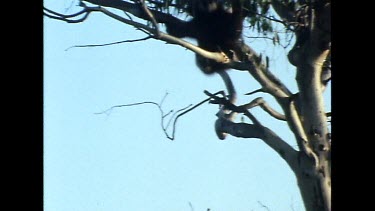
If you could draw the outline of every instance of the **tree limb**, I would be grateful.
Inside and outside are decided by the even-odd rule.
[[[227,121],[223,120],[221,126],[222,131],[236,137],[245,138],[258,138],[262,140],[282,157],[288,164],[294,170],[296,166],[296,160],[298,152],[295,150],[288,144],[273,132],[273,131],[266,127],[260,126],[254,124],[240,123],[235,123],[227,120]]]
[[[256,106],[259,106],[265,111],[273,117],[279,120],[286,121],[286,119],[285,115],[282,114],[273,109],[272,107],[267,104],[267,103],[263,98],[259,97],[249,103],[241,106],[245,107],[244,108],[248,109],[252,108]]]
[[[145,0],[140,0],[142,7],[142,8],[148,17],[151,21],[154,27],[156,32],[155,33],[156,37],[158,37],[160,33],[159,26],[157,22],[154,17],[154,16],[150,11],[145,3]]]
[[[223,118],[220,122],[217,129],[223,132],[231,135],[236,137],[247,138],[258,138],[262,140],[279,154],[288,164],[292,169],[296,169],[296,160],[298,152],[292,148],[292,147],[279,137],[271,130],[268,128],[263,126],[247,109],[248,104],[241,106],[237,106],[233,104],[227,99],[224,97],[218,97],[212,94],[207,91],[204,92],[213,99],[209,103],[223,105],[227,109],[237,113],[242,113],[248,117],[252,120],[254,124],[240,123],[234,123],[233,121]]]
[[[83,7],[85,8],[81,11],[74,14],[68,15],[61,14],[48,9],[48,8],[43,7],[43,14],[48,17],[50,18],[59,20],[64,21],[68,23],[78,23],[82,22],[87,19],[90,13],[96,11],[97,11],[98,7]],[[75,17],[82,15],[83,15],[83,17],[78,19],[72,20],[69,19]]]
[[[302,122],[297,111],[296,105],[294,100],[291,100],[289,104],[288,115],[288,122],[292,131],[294,134],[296,138],[296,140],[300,150],[302,151],[309,157],[313,160],[315,166],[315,170],[319,168],[319,160],[318,156],[314,153],[310,144],[308,141],[308,138],[304,130]]]

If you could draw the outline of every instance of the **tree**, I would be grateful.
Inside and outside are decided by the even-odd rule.
[[[283,25],[290,36],[295,36],[295,44],[290,50],[288,56],[289,62],[296,67],[296,82],[298,86],[298,93],[293,93],[273,74],[268,65],[269,58],[256,52],[245,43],[243,50],[247,56],[243,61],[226,60],[221,53],[206,51],[186,41],[162,32],[158,23],[181,24],[181,20],[176,17],[185,17],[184,15],[189,9],[189,1],[132,1],[110,0],[106,1],[94,0],[79,1],[82,11],[72,15],[65,15],[52,11],[47,8],[44,9],[46,16],[71,23],[77,23],[85,21],[91,13],[98,12],[135,27],[148,35],[147,39],[156,39],[179,45],[203,56],[225,64],[232,69],[249,72],[252,77],[257,80],[262,87],[250,93],[262,92],[273,96],[282,109],[282,114],[272,108],[261,98],[257,98],[249,103],[242,105],[238,105],[224,94],[222,97],[206,92],[212,103],[219,104],[223,108],[234,113],[241,113],[252,121],[252,124],[246,123],[236,123],[226,116],[225,112],[219,112],[216,129],[219,134],[226,133],[236,137],[261,139],[284,159],[296,176],[305,206],[307,211],[318,210],[331,210],[331,156],[330,158],[331,144],[329,128],[327,124],[330,113],[324,110],[323,93],[330,79],[330,26],[330,1],[326,0],[308,1],[285,1],[281,0],[263,1],[244,1],[244,8],[248,11],[246,20],[252,28],[272,39],[275,44],[280,44],[280,35],[273,30],[274,23]],[[258,105],[273,117],[286,122],[293,133],[299,150],[294,149],[269,128],[263,125],[248,110]],[[108,9],[113,9],[125,12],[125,16],[121,16]],[[271,7],[279,17],[275,17],[270,9]],[[129,14],[139,18],[135,20]],[[143,24],[142,19],[150,24]]]

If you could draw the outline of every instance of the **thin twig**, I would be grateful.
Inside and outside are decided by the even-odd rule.
[[[161,126],[163,131],[168,139],[173,140],[175,139],[175,135],[177,122],[180,117],[184,115],[198,107],[204,103],[210,100],[212,98],[208,98],[200,102],[192,107],[191,108],[192,104],[180,109],[173,113],[166,125],[164,123],[165,118],[170,115],[173,111],[173,110],[169,111],[166,115],[164,112],[161,106],[166,97],[167,93],[163,98],[160,104],[156,103],[157,102],[148,101],[136,103],[117,105],[113,106],[101,112],[97,112],[93,114],[99,115],[97,114],[102,114],[110,112],[114,109],[117,108],[134,106],[146,104],[151,104],[157,106],[160,112],[161,116]],[[172,131],[172,132],[171,136],[167,131],[169,127],[172,120],[173,119],[174,119]],[[220,94],[223,92],[221,91],[214,94],[215,95]]]
[[[259,205],[266,209],[266,210],[270,211],[270,209],[259,201],[257,201]]]
[[[204,103],[207,102],[212,98],[210,97],[200,102],[189,109],[183,112],[176,116],[176,117],[173,124],[173,128],[172,137],[174,137],[176,125],[178,119],[182,116],[198,107]],[[213,94],[214,95],[222,94],[224,92],[220,91]]]
[[[159,104],[161,107],[162,105],[169,93],[167,91]]]
[[[144,102],[142,102],[129,104],[117,105],[113,106],[108,109],[105,110],[101,112],[99,112],[93,113],[97,115],[101,114],[106,113],[114,109],[115,108],[127,107],[139,105],[148,104],[153,104],[157,106],[158,106],[158,104],[154,102],[148,101]]]
[[[149,36],[147,37],[138,39],[128,40],[119,41],[110,43],[100,44],[96,44],[82,45],[78,45],[72,46],[66,49],[65,51],[67,51],[71,49],[72,48],[76,48],[93,47],[100,47],[114,45],[124,43],[129,43],[133,42],[144,41],[149,39],[153,37]]]
[[[258,89],[254,91],[244,94],[246,95],[250,95],[260,92],[265,92],[264,88],[259,88],[261,89]]]

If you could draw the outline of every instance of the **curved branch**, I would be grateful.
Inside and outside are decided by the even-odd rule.
[[[109,7],[123,11],[128,12],[137,17],[145,20],[152,21],[151,17],[154,17],[157,22],[162,23],[169,22],[173,23],[180,22],[181,20],[173,16],[159,11],[153,10],[146,8],[150,11],[151,15],[151,16],[145,12],[139,4],[135,3],[131,3],[119,0],[104,0],[106,1],[100,0],[82,0],[96,5],[99,5],[105,7]]]
[[[173,126],[172,137],[174,138],[175,131],[176,125],[178,118],[179,118],[192,110],[198,107],[204,103],[210,100],[210,98],[208,98],[204,100],[183,112],[176,116],[175,120],[174,121]],[[217,91],[214,95],[222,94],[224,92],[220,91],[218,93]]]
[[[215,131],[219,139],[223,140],[226,138],[227,134],[222,132],[220,129],[221,127],[221,121],[224,119],[229,121],[233,121],[234,120],[236,116],[236,112],[231,111],[226,109],[226,107],[222,105],[219,111],[216,115],[218,116],[218,118],[215,123]],[[218,73],[224,81],[226,88],[228,92],[228,99],[229,103],[234,104],[237,98],[237,94],[232,81],[228,73],[224,71],[223,71],[218,72]]]
[[[296,169],[296,163],[298,152],[295,150],[288,144],[273,132],[273,131],[266,127],[251,124],[243,123],[234,123],[230,121],[226,121],[224,120],[221,125],[221,130],[233,136],[243,138],[258,138],[262,140],[282,157],[288,164],[292,169]]]
[[[260,88],[260,89],[255,90],[245,94],[246,95],[250,95],[260,92],[265,92],[264,88]]]
[[[87,19],[90,13],[95,11],[99,8],[95,7],[83,7],[85,8],[81,11],[74,14],[68,15],[61,14],[48,9],[48,8],[43,7],[43,14],[48,17],[50,18],[59,20],[64,21],[68,23],[78,23],[82,22]],[[85,15],[81,18],[73,20],[70,20],[70,18],[74,18],[83,14]]]
[[[261,97],[258,97],[249,103],[241,106],[245,107],[244,108],[248,109],[252,108],[256,106],[259,106],[265,111],[273,117],[279,120],[286,121],[286,119],[285,115],[282,114],[273,109],[272,107],[268,105],[266,101]]]

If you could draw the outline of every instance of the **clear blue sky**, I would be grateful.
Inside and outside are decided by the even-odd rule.
[[[101,14],[92,14],[83,24],[69,24],[44,17],[44,211],[191,211],[190,202],[195,211],[205,211],[208,207],[213,211],[236,211],[267,210],[260,205],[265,204],[272,211],[303,211],[303,205],[294,175],[285,162],[271,149],[260,140],[229,137],[224,141],[218,140],[213,128],[217,105],[205,104],[179,120],[175,141],[168,141],[160,127],[160,114],[156,106],[146,105],[114,109],[109,115],[94,115],[114,105],[148,101],[160,102],[166,92],[170,93],[164,103],[165,110],[178,109],[206,98],[202,90],[214,92],[225,89],[219,76],[205,76],[195,65],[193,53],[180,47],[153,40],[103,47],[66,49],[74,45],[99,44],[144,37],[145,35],[131,27],[111,19]],[[268,55],[271,59],[271,69],[291,90],[296,91],[294,77],[295,69],[285,62],[287,51],[273,46],[271,42],[258,40],[248,43],[257,51]],[[239,94],[239,103],[245,103],[260,95],[279,110],[273,99],[263,94],[249,96],[241,95],[261,87],[246,72],[230,71]],[[265,125],[272,129],[295,148],[295,142],[286,124],[270,117],[258,108],[251,111]],[[70,1],[52,1],[45,1],[45,6],[63,13]],[[326,93],[326,106],[330,108],[330,88]]]

